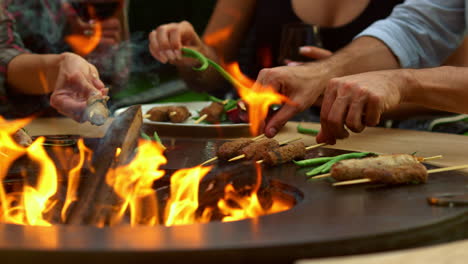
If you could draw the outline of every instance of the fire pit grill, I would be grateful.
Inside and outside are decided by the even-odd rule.
[[[81,226],[29,227],[0,224],[0,258],[7,263],[29,263],[36,261],[51,263],[84,263],[88,262],[147,263],[289,263],[302,258],[332,256],[380,251],[432,244],[466,237],[466,222],[468,218],[468,210],[463,207],[431,207],[426,201],[427,196],[444,192],[465,192],[468,181],[467,175],[460,172],[443,173],[431,175],[428,184],[393,187],[373,186],[368,185],[334,189],[327,180],[307,182],[303,171],[296,171],[295,165],[286,165],[264,170],[264,177],[273,183],[287,189],[298,197],[299,203],[290,210],[257,218],[227,223],[216,222],[174,227],[125,227],[100,228]],[[170,149],[167,155],[169,162],[164,169],[171,170],[194,166],[213,156],[215,148],[221,144],[220,140],[204,140],[173,138],[165,138],[164,142]],[[308,155],[337,155],[345,151],[329,149],[321,149]]]

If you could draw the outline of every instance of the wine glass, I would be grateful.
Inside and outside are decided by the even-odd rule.
[[[322,47],[322,41],[320,36],[319,27],[316,25],[312,25],[304,23],[292,23],[283,25],[281,37],[280,48],[279,54],[278,61],[280,65],[285,65],[287,61],[306,62],[313,61],[311,58],[304,56],[299,53],[299,48],[303,46],[311,46]]]

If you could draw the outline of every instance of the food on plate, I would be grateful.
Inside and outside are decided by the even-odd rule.
[[[225,112],[224,106],[222,103],[216,102],[212,102],[210,105],[204,108],[200,111],[200,116],[202,116],[206,115],[205,121],[211,123],[216,124],[221,122],[222,116]]]
[[[353,159],[340,161],[333,165],[331,169],[331,177],[339,181],[344,181],[367,178],[376,183],[396,184],[416,182],[423,183],[427,181],[427,171],[424,165],[419,162],[418,158],[408,154],[394,154],[392,155],[383,155],[375,157],[371,157],[362,159]]]
[[[157,106],[159,107],[154,107],[147,111],[146,116],[149,120],[157,122],[164,122],[181,123],[186,121],[191,115],[187,107],[183,106]]]

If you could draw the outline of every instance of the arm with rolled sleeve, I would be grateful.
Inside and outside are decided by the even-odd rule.
[[[357,38],[365,36],[377,38],[386,44],[398,59],[402,68],[419,68],[439,66],[460,44],[465,34],[466,24],[466,15],[465,11],[467,0],[407,0],[404,4],[397,6],[389,18],[376,22],[367,29],[357,36]]]

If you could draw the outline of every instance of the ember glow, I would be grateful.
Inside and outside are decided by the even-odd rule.
[[[266,119],[271,105],[287,103],[292,104],[292,102],[286,97],[278,93],[273,87],[267,86],[263,86],[251,80],[242,73],[239,67],[238,63],[233,63],[226,66],[226,69],[239,83],[236,88],[241,98],[248,104],[249,108],[248,110],[251,134],[254,136],[259,135],[262,122]]]
[[[169,226],[203,223],[215,220],[227,222],[256,217],[289,209],[293,205],[272,198],[271,205],[264,209],[258,195],[261,183],[261,166],[257,166],[257,182],[250,193],[241,192],[235,189],[233,185],[227,184],[218,201],[209,205],[200,205],[200,183],[213,168],[199,166],[176,171],[171,175],[167,201],[161,203],[160,196],[154,187],[155,182],[161,181],[166,172],[160,168],[167,163],[163,148],[157,142],[141,140],[132,160],[124,165],[111,167],[105,177],[105,184],[113,190],[116,202],[112,204],[111,214],[102,214],[102,220],[94,225],[98,227],[119,225],[144,226],[164,225]],[[22,147],[16,144],[11,136],[15,131],[26,124],[30,120],[7,121],[0,117],[0,151],[6,155],[0,161],[0,181],[0,201],[1,205],[0,218],[1,222],[21,225],[44,226],[67,223],[67,217],[74,203],[80,203],[80,176],[86,166],[93,176],[94,169],[90,168],[92,151],[86,147],[82,138],[78,142],[78,152],[69,172],[65,174],[66,180],[66,193],[58,194],[60,181],[57,168],[43,146],[45,139],[40,136],[30,147]],[[37,174],[25,176],[28,172],[24,175],[20,190],[10,190],[4,181],[13,163],[21,157],[27,157],[38,169]],[[116,153],[115,160],[122,158]],[[66,162],[59,160],[57,164]]]

